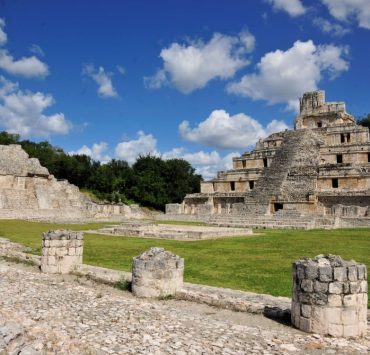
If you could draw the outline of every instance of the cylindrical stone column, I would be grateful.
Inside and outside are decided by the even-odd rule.
[[[154,247],[138,256],[133,258],[132,269],[132,291],[135,296],[142,297],[159,297],[174,296],[177,291],[181,289],[183,285],[184,259],[170,252],[166,251],[162,248],[156,248]]]
[[[367,270],[365,264],[359,264],[353,261],[344,261],[340,256],[330,255],[319,255],[312,259],[306,258],[293,262],[293,288],[291,318],[294,326],[304,331],[314,333],[339,337],[359,337],[366,335],[367,319],[367,307],[368,297]]]
[[[83,250],[83,232],[75,232],[68,230],[55,230],[43,233],[41,267],[41,271],[47,273],[67,274],[76,269],[76,267],[82,264]]]

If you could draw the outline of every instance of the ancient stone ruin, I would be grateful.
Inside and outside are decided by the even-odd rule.
[[[228,228],[204,226],[186,225],[178,225],[158,224],[142,221],[132,221],[117,225],[109,226],[102,228],[97,231],[98,233],[109,234],[120,236],[131,236],[149,238],[170,239],[187,241],[211,239],[229,237],[247,236],[252,234],[252,230],[249,228]]]
[[[75,232],[67,230],[54,230],[54,231],[43,232],[41,265],[41,271],[46,273],[59,274],[67,274],[77,269],[82,264],[83,256],[83,232]]]
[[[360,337],[366,335],[367,325],[367,314],[368,290],[366,265],[350,261],[344,261],[339,256],[331,255],[326,256],[320,255],[312,259],[303,259],[293,263],[293,288],[291,318],[293,325],[303,331],[339,337]]]
[[[138,206],[102,204],[98,204],[93,202],[86,196],[79,191],[78,187],[71,184],[66,180],[57,180],[54,176],[50,174],[46,168],[41,166],[38,159],[30,158],[20,145],[0,145],[0,218],[44,219],[51,220],[83,220],[95,218],[123,217],[130,218],[142,218],[146,216]]]
[[[370,144],[369,129],[356,124],[355,119],[347,113],[343,102],[325,102],[325,91],[306,92],[300,100],[300,113],[295,120],[295,129],[272,134],[264,139],[260,139],[253,150],[233,159],[233,169],[219,172],[216,178],[202,183],[200,193],[187,195],[182,204],[170,204],[166,206],[166,218],[206,220],[221,225],[245,225],[253,227],[310,228],[322,227],[327,228],[353,226],[370,226]]]
[[[132,269],[132,291],[135,296],[140,297],[164,297],[173,296],[181,289],[183,285],[184,259],[170,252],[166,251],[162,248],[153,247],[149,251],[145,252],[138,256],[133,258]]]

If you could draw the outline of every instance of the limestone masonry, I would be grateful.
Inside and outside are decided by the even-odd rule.
[[[355,119],[347,113],[343,102],[325,102],[325,91],[306,92],[300,100],[300,114],[295,120],[295,129],[272,134],[264,139],[260,139],[253,150],[233,159],[233,169],[219,172],[215,179],[201,183],[201,192],[197,194],[188,194],[182,204],[170,204],[166,206],[166,217],[174,218],[206,220],[219,225],[245,225],[255,227],[288,227],[297,228],[370,226],[370,146],[369,129],[356,124]]]
[[[65,230],[56,230],[43,233],[41,267],[41,272],[56,274],[67,274],[74,271],[77,267],[81,265],[83,260],[83,232],[76,232]]]
[[[38,159],[30,158],[20,145],[10,145],[6,146],[0,145],[0,218],[14,218],[60,220],[83,220],[95,218],[124,217],[128,217],[139,218],[144,216],[143,211],[137,206],[98,204],[93,202],[86,196],[79,191],[78,187],[71,184],[66,180],[57,180],[54,176],[50,174],[46,168],[41,166]]]
[[[303,259],[293,263],[293,290],[291,316],[292,324],[303,331],[339,337],[356,337],[365,335],[367,328],[367,314],[368,290],[366,265],[357,263],[353,261],[344,261],[338,256],[332,255],[326,256],[320,255],[312,259]]]

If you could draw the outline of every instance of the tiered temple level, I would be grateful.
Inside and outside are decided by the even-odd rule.
[[[272,216],[301,217],[314,216],[318,218],[332,216],[362,219],[362,223],[370,226],[370,140],[368,128],[357,125],[354,118],[344,110],[346,105],[342,102],[326,103],[324,91],[315,91],[304,94],[300,101],[300,113],[295,122],[295,129],[273,134],[266,138],[259,140],[254,150],[233,159],[233,169],[219,172],[215,179],[201,183],[201,193],[187,195],[182,204],[167,204],[167,216],[203,219],[212,219],[219,222],[227,216],[231,220],[236,218],[259,218],[263,220]]]

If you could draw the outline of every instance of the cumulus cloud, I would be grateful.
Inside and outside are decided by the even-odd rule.
[[[237,114],[232,116],[224,110],[214,110],[210,116],[193,128],[191,128],[188,121],[183,121],[179,126],[179,132],[182,138],[189,141],[220,149],[241,149],[253,145],[259,138],[264,137],[274,132],[283,130],[289,127],[284,122],[275,120],[269,123],[267,127],[263,127],[258,121],[242,113]]]
[[[87,64],[83,66],[83,74],[91,78],[98,86],[98,95],[102,98],[117,98],[118,94],[113,86],[112,82],[112,78],[113,74],[105,71],[103,67],[95,68],[93,64]]]
[[[4,29],[5,27],[5,20],[1,18],[0,19],[0,46],[4,45],[7,41],[7,35]]]
[[[101,161],[99,162],[105,163],[111,160],[111,157],[107,154],[106,153],[108,149],[108,144],[105,142],[101,142],[99,143],[94,143],[91,148],[86,145],[84,145],[79,149],[76,151],[72,151],[68,153],[71,155],[86,155],[90,157],[94,160]]]
[[[257,66],[259,72],[243,76],[239,82],[230,83],[227,87],[228,92],[251,98],[255,100],[266,100],[269,104],[282,103],[287,103],[287,109],[297,109],[297,100],[304,92],[309,91],[316,90],[321,79],[324,73],[329,74],[330,78],[333,79],[349,68],[349,64],[345,57],[348,53],[348,48],[342,46],[328,45],[320,45],[316,46],[310,39],[306,42],[296,41],[292,47],[286,51],[278,50],[265,54],[261,59]]]
[[[275,10],[279,10],[286,11],[290,16],[295,17],[301,15],[303,15],[306,11],[306,10],[301,1],[302,0],[267,0],[267,2],[271,4]]]
[[[48,136],[52,134],[67,134],[72,127],[71,122],[67,121],[63,113],[58,113],[50,115],[43,114],[43,111],[53,105],[55,101],[52,96],[39,92],[34,93],[29,91],[24,91],[20,90],[18,84],[11,82],[0,76],[0,126],[9,132],[13,133],[17,133],[24,137],[35,136]]]
[[[222,157],[217,151],[206,152],[200,151],[192,153],[188,152],[185,148],[181,147],[179,148],[174,148],[170,151],[167,152],[162,155],[163,159],[172,159],[176,158],[183,159],[187,161],[196,169],[196,173],[202,175],[204,179],[208,180],[215,177],[218,171],[227,170],[232,168],[232,158],[236,156],[240,156],[240,152],[235,152],[229,153]]]
[[[124,160],[131,164],[134,163],[139,155],[146,155],[148,154],[159,155],[156,145],[157,145],[157,141],[155,137],[151,134],[146,134],[142,131],[137,132],[137,139],[130,140],[122,142],[116,145],[115,152],[115,156],[119,159]]]
[[[313,24],[317,26],[319,28],[325,33],[332,35],[336,37],[341,37],[350,32],[350,29],[347,28],[338,23],[334,23],[323,18],[319,17],[313,19]]]
[[[331,15],[338,20],[347,22],[352,21],[356,21],[361,28],[370,29],[370,0],[321,0],[324,5],[326,5]]]
[[[233,77],[237,71],[250,63],[245,55],[254,50],[255,43],[255,39],[253,35],[246,31],[236,36],[226,36],[216,32],[208,43],[201,40],[190,41],[186,44],[173,43],[167,48],[162,49],[160,56],[163,61],[163,68],[159,69],[153,76],[148,77],[144,77],[144,83],[147,88],[156,89],[166,84],[170,83],[182,93],[187,94],[197,89],[205,87],[210,80],[217,79],[225,80]]]
[[[20,59],[16,60],[7,50],[3,49],[0,52],[0,68],[11,74],[16,75],[22,76],[28,78],[36,77],[43,78],[49,74],[49,70],[47,65],[34,56],[28,57],[24,57]]]

